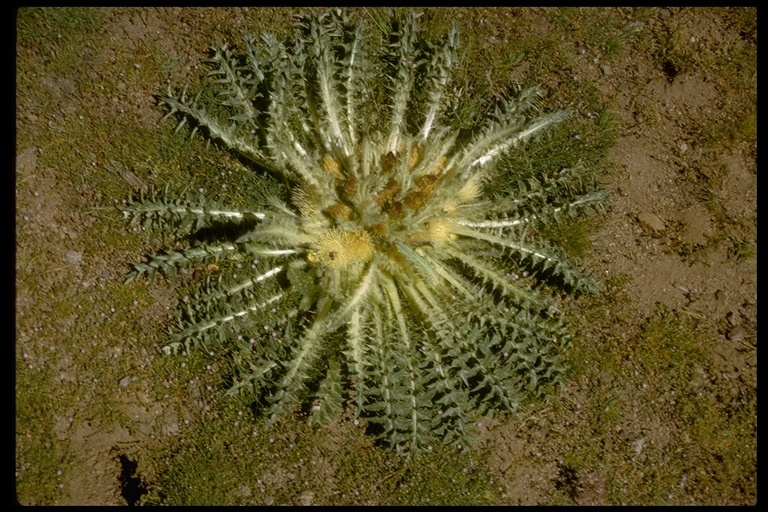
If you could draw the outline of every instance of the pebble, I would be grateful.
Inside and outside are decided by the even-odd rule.
[[[75,264],[82,262],[83,254],[82,252],[74,251],[68,251],[66,254],[65,259],[66,257],[67,262]]]
[[[663,221],[656,215],[649,212],[644,211],[637,214],[637,219],[644,225],[656,231],[661,231],[665,229],[665,225]]]
[[[131,382],[137,380],[137,376],[130,375],[122,378],[118,382],[120,387],[127,387],[130,383]]]
[[[314,497],[314,492],[312,491],[307,490],[307,491],[302,492],[300,496],[300,501],[303,506],[307,506],[311,505]]]
[[[739,342],[743,340],[746,335],[746,331],[742,325],[737,325],[728,331],[727,337],[730,341]]]
[[[244,497],[248,497],[252,496],[252,492],[251,488],[245,485],[240,485],[236,491],[239,496]]]
[[[29,175],[35,172],[37,164],[37,148],[32,146],[17,156],[16,163],[16,168],[18,173],[23,176]]]

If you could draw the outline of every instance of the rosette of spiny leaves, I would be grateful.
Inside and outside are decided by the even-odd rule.
[[[372,426],[370,431],[401,452],[413,453],[440,441],[466,448],[476,415],[517,410],[524,401],[543,395],[562,379],[561,351],[570,339],[551,291],[591,291],[595,285],[556,248],[539,237],[542,225],[603,201],[605,195],[579,166],[545,174],[510,164],[512,156],[567,116],[562,111],[538,115],[539,89],[519,89],[497,102],[460,103],[451,71],[458,63],[459,36],[455,27],[437,42],[424,37],[414,13],[392,21],[390,33],[370,34],[341,11],[299,19],[290,42],[246,36],[241,53],[222,46],[214,50],[208,84],[197,94],[169,91],[161,103],[174,115],[240,155],[262,174],[265,191],[249,210],[227,207],[193,195],[143,197],[123,208],[127,217],[151,227],[186,234],[224,224],[236,226],[241,232],[217,242],[193,240],[188,248],[156,255],[136,265],[128,278],[172,272],[179,266],[233,260],[247,263],[235,272],[224,273],[181,303],[178,326],[164,347],[168,353],[194,349],[225,350],[236,369],[230,392],[252,393],[271,419],[304,405],[314,421],[324,421],[349,405]]]

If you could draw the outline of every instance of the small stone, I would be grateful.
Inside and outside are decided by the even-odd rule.
[[[24,151],[24,152],[17,156],[16,163],[16,168],[18,173],[23,176],[29,175],[35,172],[37,164],[37,148],[31,147]]]
[[[612,68],[608,65],[603,65],[602,68],[603,73],[607,76],[611,76],[612,74]]]
[[[237,488],[236,492],[237,494],[238,495],[242,497],[249,497],[253,494],[251,488],[245,485],[241,485]]]
[[[307,491],[302,492],[300,496],[300,501],[303,506],[307,506],[311,505],[314,497],[314,492],[312,491],[307,490]]]
[[[76,264],[82,262],[83,254],[82,252],[72,251],[68,251],[65,257],[68,263]]]
[[[120,387],[127,387],[130,383],[131,382],[137,379],[137,377],[135,376],[126,376],[122,378],[121,378],[118,383]]]
[[[656,215],[652,213],[643,211],[645,212],[640,212],[637,216],[638,221],[640,221],[643,225],[648,227],[657,232],[665,230],[665,225],[663,221]]]
[[[730,341],[739,342],[744,339],[746,335],[746,331],[742,325],[738,325],[727,332],[727,337]]]

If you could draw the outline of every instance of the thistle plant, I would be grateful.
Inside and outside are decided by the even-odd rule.
[[[229,207],[193,194],[151,193],[125,205],[124,214],[135,224],[188,236],[189,247],[157,254],[134,266],[126,281],[195,264],[221,263],[221,272],[180,305],[177,324],[163,348],[170,354],[203,348],[226,353],[232,363],[231,392],[251,395],[272,421],[285,412],[302,408],[313,422],[325,421],[348,406],[369,423],[371,432],[401,453],[418,452],[436,441],[467,447],[477,415],[516,410],[526,401],[543,395],[564,378],[560,357],[571,336],[557,306],[558,296],[593,290],[595,285],[558,249],[540,238],[541,227],[604,200],[604,193],[580,166],[540,175],[510,163],[532,138],[541,137],[566,117],[565,111],[538,114],[539,88],[517,89],[497,101],[465,101],[451,74],[459,62],[459,35],[454,26],[440,41],[424,37],[414,13],[392,22],[389,33],[371,34],[342,11],[298,20],[290,42],[246,35],[241,53],[224,46],[214,49],[208,83],[196,94],[170,91],[160,100],[167,112],[233,151],[262,176],[249,208]],[[222,236],[216,243],[193,235],[201,230]],[[228,261],[246,263],[238,270],[223,264]]]

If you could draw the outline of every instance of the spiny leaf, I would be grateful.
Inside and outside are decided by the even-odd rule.
[[[459,35],[455,27],[443,38],[427,39],[415,12],[396,19],[377,37],[368,37],[352,11],[334,11],[315,17],[299,17],[292,37],[283,42],[268,34],[256,38],[246,34],[242,55],[223,45],[215,49],[201,91],[169,89],[161,104],[182,130],[185,123],[252,162],[262,176],[246,196],[247,207],[237,208],[171,186],[127,202],[121,211],[131,225],[174,236],[176,245],[135,265],[124,281],[172,274],[182,267],[205,268],[217,274],[182,300],[164,350],[171,353],[201,348],[231,359],[230,394],[243,393],[264,406],[270,423],[301,406],[312,410],[310,423],[321,424],[340,412],[348,398],[355,415],[368,419],[374,435],[399,453],[412,454],[440,441],[467,449],[473,435],[474,416],[502,411],[515,412],[524,402],[540,398],[563,380],[562,352],[573,339],[552,294],[595,290],[591,279],[541,235],[543,226],[600,206],[606,197],[594,175],[579,162],[554,170],[539,165],[525,148],[553,143],[545,136],[566,118],[565,110],[539,114],[542,92],[539,88],[517,88],[497,101],[462,96],[452,74],[459,65]],[[206,242],[194,237],[205,228]]]

